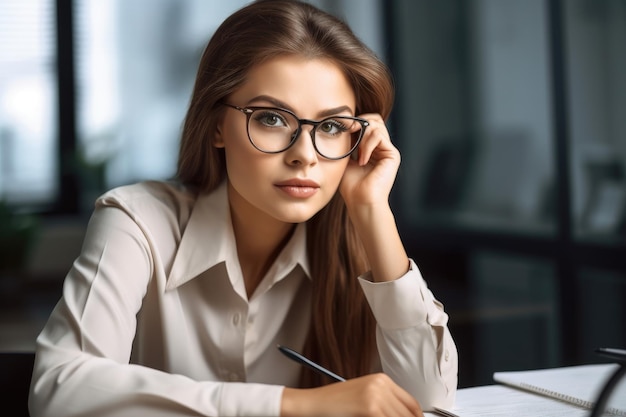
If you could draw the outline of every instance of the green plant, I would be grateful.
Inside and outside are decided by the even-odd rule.
[[[35,239],[39,226],[38,218],[31,214],[19,213],[14,210],[4,201],[0,201],[0,272],[14,271],[18,270],[24,266],[29,252]]]

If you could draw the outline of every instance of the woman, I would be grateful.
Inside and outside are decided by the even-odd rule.
[[[434,299],[402,244],[387,200],[401,160],[384,124],[392,105],[392,84],[386,67],[337,19],[306,4],[285,0],[256,1],[232,15],[216,30],[203,55],[182,135],[177,182],[143,182],[115,189],[98,199],[81,253],[67,276],[62,297],[37,342],[37,354],[29,403],[32,416],[130,416],[331,415],[420,416],[422,409],[451,406],[456,388],[457,354],[441,304]],[[335,384],[287,359],[276,348],[277,344],[289,346],[348,380]]]

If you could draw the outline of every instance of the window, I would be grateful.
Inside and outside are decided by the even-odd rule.
[[[58,168],[56,155],[57,137],[57,99],[54,0],[3,0],[0,4],[0,199],[13,204],[48,204],[57,194],[57,172]]]
[[[200,57],[206,43],[219,24],[232,12],[244,5],[247,1],[220,2],[199,0],[140,0],[131,2],[119,1],[77,0],[75,4],[75,28],[77,91],[77,159],[82,190],[83,208],[88,211],[97,195],[108,188],[145,179],[167,179],[175,174],[180,134]]]

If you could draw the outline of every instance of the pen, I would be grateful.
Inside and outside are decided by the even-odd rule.
[[[290,359],[310,368],[311,369],[336,381],[344,383],[345,379],[314,362],[297,352],[287,347],[281,345],[277,345],[278,349],[286,356]],[[447,417],[458,417],[457,415],[449,411],[439,408],[435,407],[434,412],[439,415]]]
[[[442,408],[434,407],[433,411],[435,415],[436,414],[445,417],[459,417],[458,415],[451,412]]]
[[[607,357],[623,364],[626,364],[626,350],[613,348],[598,348],[594,351],[599,354],[603,356]]]
[[[290,359],[295,361],[311,369],[336,381],[344,383],[345,379],[338,375],[330,371],[293,350],[284,346],[278,345],[278,349],[286,356]]]

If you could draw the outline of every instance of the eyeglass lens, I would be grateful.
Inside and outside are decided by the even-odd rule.
[[[249,115],[248,132],[251,140],[256,147],[265,152],[280,152],[286,150],[297,137],[293,136],[298,133],[299,122],[295,116],[279,109],[256,109]],[[347,117],[335,116],[323,120],[313,128],[312,133],[315,146],[317,150],[322,156],[334,159],[346,156],[350,153],[361,136],[363,127],[359,122]]]

